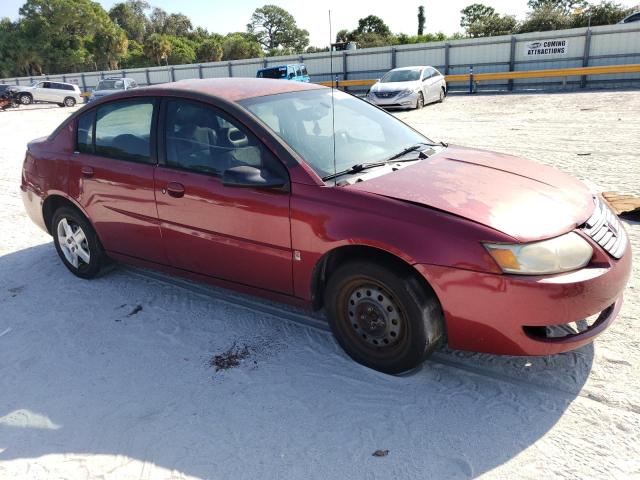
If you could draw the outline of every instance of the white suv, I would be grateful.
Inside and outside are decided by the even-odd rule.
[[[80,90],[78,86],[74,84],[49,81],[35,81],[31,87],[20,87],[20,91],[18,97],[22,104],[28,105],[34,102],[40,102],[55,103],[62,107],[72,107],[78,103],[82,103],[82,99]]]

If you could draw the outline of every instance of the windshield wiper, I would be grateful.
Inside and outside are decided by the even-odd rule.
[[[358,173],[364,170],[381,166],[391,163],[395,163],[415,161],[429,157],[421,150],[425,150],[425,147],[442,146],[447,146],[442,144],[434,144],[422,142],[406,148],[401,151],[382,161],[356,164],[345,170],[328,175],[322,178],[323,181],[333,179],[348,174]],[[419,150],[420,150],[418,158],[413,157],[408,159],[400,160],[396,160],[407,154]]]

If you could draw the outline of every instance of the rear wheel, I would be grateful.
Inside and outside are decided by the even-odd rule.
[[[339,344],[354,360],[366,366],[385,373],[396,374],[415,368],[439,345],[444,333],[443,319],[439,303],[434,293],[423,287],[412,274],[365,261],[352,261],[338,268],[331,276],[325,292],[325,302],[329,315],[330,326]]]
[[[64,99],[64,103],[63,105],[67,107],[72,107],[76,105],[76,100],[72,97],[67,97]]]
[[[83,215],[76,210],[68,207],[61,207],[55,212],[52,222],[52,231],[56,249],[65,266],[76,276],[87,279],[93,278],[99,274],[105,259],[105,254],[93,228]]]

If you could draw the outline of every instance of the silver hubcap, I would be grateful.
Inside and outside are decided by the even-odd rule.
[[[58,223],[57,230],[57,236],[60,247],[66,259],[73,267],[78,268],[81,263],[90,264],[90,252],[87,239],[81,227],[64,218]]]
[[[374,286],[363,286],[353,291],[349,299],[348,309],[351,326],[359,337],[373,346],[382,347],[395,344],[400,339],[401,328],[400,313],[395,303],[389,295],[379,288]]]
[[[73,100],[69,99],[67,99],[66,101],[65,99],[65,104],[70,107],[73,106]]]

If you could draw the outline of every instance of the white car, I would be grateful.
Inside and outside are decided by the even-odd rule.
[[[430,66],[413,66],[394,69],[389,71],[376,83],[372,86],[367,95],[367,100],[375,105],[386,108],[420,108],[426,104],[443,101],[447,92],[447,86],[444,76],[436,69]]]
[[[28,105],[34,102],[40,102],[55,103],[62,107],[72,107],[79,103],[83,102],[78,85],[67,83],[48,81],[35,81],[32,86],[26,87],[20,87],[19,99],[22,104]]]

